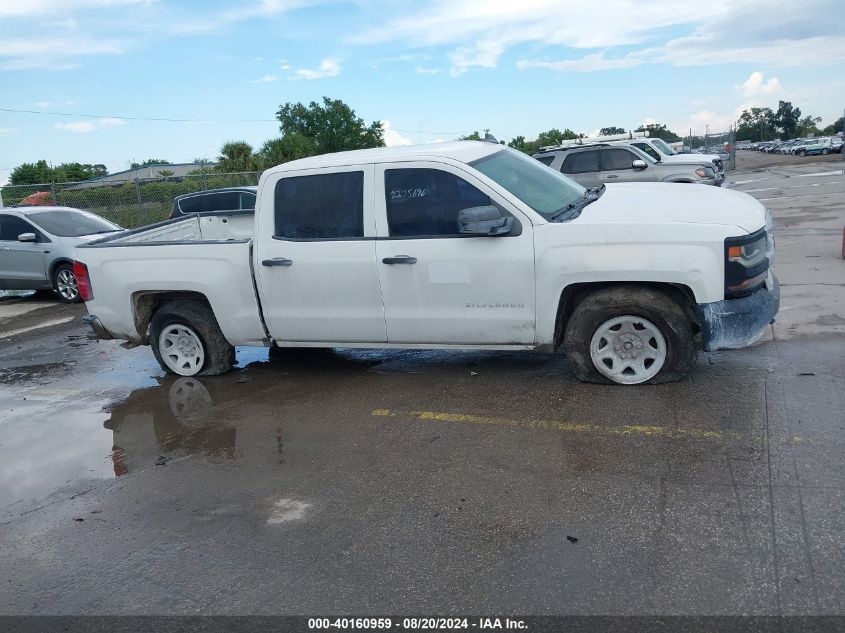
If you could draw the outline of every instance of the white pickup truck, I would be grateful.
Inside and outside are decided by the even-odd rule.
[[[773,253],[771,217],[765,207],[748,195],[707,186],[634,183],[587,189],[527,156],[499,145],[479,141],[344,152],[302,159],[267,170],[261,175],[255,212],[188,216],[78,246],[75,274],[89,313],[85,318],[99,336],[150,345],[164,370],[185,376],[219,374],[233,368],[235,346],[410,348],[564,351],[578,379],[623,384],[667,382],[684,377],[693,363],[697,344],[709,350],[743,347],[758,339],[779,309],[779,289],[770,269]]]

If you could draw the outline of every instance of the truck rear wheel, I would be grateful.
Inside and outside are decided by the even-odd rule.
[[[653,384],[677,381],[687,375],[694,361],[695,351],[692,326],[685,312],[671,297],[656,289],[635,287],[613,287],[596,291],[583,299],[571,316],[564,337],[563,346],[575,375],[584,382],[630,385],[648,383]]]
[[[161,366],[165,371],[183,376],[208,375],[217,375],[230,371],[235,363],[235,349],[225,338],[210,307],[198,301],[172,301],[164,304],[154,314],[150,323],[150,343],[155,356]]]

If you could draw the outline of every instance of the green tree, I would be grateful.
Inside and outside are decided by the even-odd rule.
[[[153,158],[151,159],[146,159],[140,163],[132,162],[130,168],[132,169],[136,169],[147,166],[155,165],[170,164],[170,162],[166,159],[157,159]]]
[[[822,121],[821,117],[814,117],[810,115],[807,115],[798,122],[797,127],[797,136],[801,137],[814,136],[820,134],[821,132],[817,126]]]
[[[845,117],[839,117],[834,123],[827,126],[821,130],[821,133],[828,136],[831,136],[838,133],[842,131],[843,127],[843,122],[845,119]]]
[[[382,122],[374,121],[367,125],[363,119],[357,116],[354,110],[340,100],[334,100],[324,97],[322,105],[313,101],[307,106],[301,103],[287,103],[281,106],[276,114],[283,137],[295,133],[310,139],[316,149],[316,153],[327,153],[384,146]]]
[[[773,139],[776,132],[776,126],[774,120],[774,112],[769,108],[757,107],[753,107],[749,110],[744,110],[741,114],[736,125],[736,140],[751,141],[756,142]]]
[[[616,135],[623,134],[627,131],[624,128],[616,126],[605,127],[600,129],[600,135],[603,136]]]
[[[792,138],[796,136],[798,124],[801,116],[801,112],[800,108],[792,106],[791,102],[780,100],[777,110],[774,115],[774,124],[781,132],[783,138]]]
[[[174,175],[175,172],[174,172],[170,170],[160,170],[155,173],[159,176],[166,179]]]
[[[227,173],[257,171],[259,167],[259,159],[255,154],[251,145],[244,141],[231,141],[226,143],[221,147],[220,154],[217,159],[217,171]]]
[[[461,136],[456,140],[465,141],[479,141],[483,140],[479,132],[475,131],[465,136]]]
[[[667,142],[676,142],[681,140],[681,137],[667,128],[668,127],[664,124],[653,123],[651,124],[642,125],[635,130],[635,132],[648,132],[650,138],[659,138]]]
[[[297,133],[289,133],[284,136],[266,141],[257,154],[264,169],[291,161],[318,154],[316,144],[309,138]]]
[[[24,163],[14,168],[10,174],[9,180],[9,184],[13,185],[36,184],[46,183],[52,181],[53,172],[52,168],[47,164],[46,160],[40,160],[34,163]]]
[[[53,170],[53,180],[56,182],[75,182],[82,181],[107,175],[108,171],[104,164],[82,164],[74,162],[72,163],[64,163],[60,165]]]

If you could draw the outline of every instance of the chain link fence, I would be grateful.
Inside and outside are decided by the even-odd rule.
[[[41,206],[50,205],[72,207],[91,211],[125,228],[135,228],[167,219],[172,207],[173,198],[182,194],[226,187],[256,185],[261,172],[221,173],[212,172],[176,177],[165,177],[107,182],[87,181],[71,183],[47,183],[28,185],[7,185],[0,188],[0,206]]]

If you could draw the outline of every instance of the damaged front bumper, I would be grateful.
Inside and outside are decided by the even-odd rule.
[[[779,284],[775,276],[770,274],[765,286],[746,297],[731,299],[698,305],[698,315],[705,351],[713,351],[746,347],[760,338],[768,325],[772,323],[779,308],[780,296]]]

